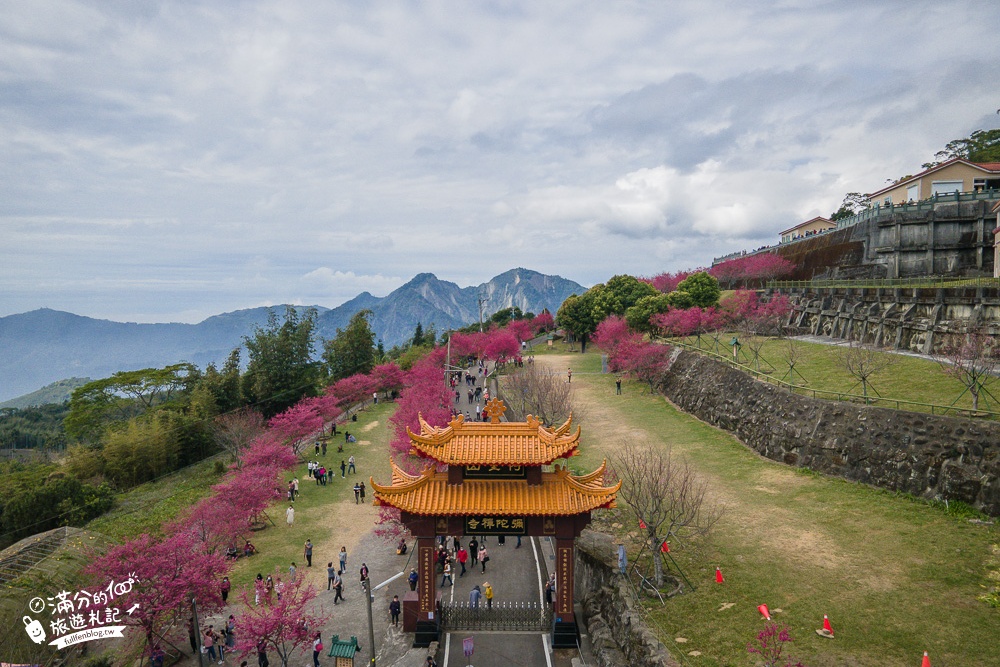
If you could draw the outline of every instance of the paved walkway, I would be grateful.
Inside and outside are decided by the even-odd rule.
[[[376,587],[415,566],[413,539],[407,556],[396,555],[396,539],[378,537],[371,525],[361,525],[357,531],[365,531],[350,554],[344,586],[345,602],[333,606],[334,594],[323,589],[313,603],[331,616],[321,630],[326,643],[335,633],[345,640],[355,635],[363,648],[355,658],[355,665],[363,665],[371,659],[371,644],[364,596],[357,573],[362,562],[367,564],[372,582]],[[500,546],[494,536],[486,539],[490,558],[485,574],[479,564],[460,577],[457,563],[454,577],[455,585],[443,588],[443,601],[468,601],[473,586],[491,582],[496,601],[543,601],[542,584],[554,569],[554,550],[548,538],[522,538],[522,547],[516,548],[517,538],[507,538],[505,546]],[[570,667],[579,662],[579,651],[551,651],[549,633],[479,633],[457,632],[443,634],[435,660],[443,667],[459,667],[472,664],[478,667],[506,667],[510,665],[538,667]],[[394,595],[404,596],[409,587],[404,574],[374,591],[372,609],[376,664],[403,667],[423,667],[429,650],[412,648],[413,636],[390,624],[389,604]],[[467,402],[467,386],[461,381],[457,388],[461,393],[455,408],[470,412],[474,420],[476,404]],[[475,648],[471,661],[464,656],[462,639],[473,636]],[[291,659],[290,666],[311,665],[311,650]],[[237,609],[232,605],[220,616],[201,620],[203,625],[219,621]],[[196,656],[180,661],[180,666],[198,665]],[[334,659],[322,655],[320,665],[333,665]],[[226,665],[238,665],[240,661],[227,657]],[[484,379],[473,367],[479,386]],[[319,557],[317,564],[325,567],[324,557]],[[250,656],[249,665],[256,665],[256,657]],[[279,664],[271,654],[271,665]],[[586,663],[594,664],[593,659],[586,659]]]

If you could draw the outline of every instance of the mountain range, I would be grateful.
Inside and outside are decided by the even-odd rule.
[[[266,326],[269,308],[263,307],[218,314],[196,324],[168,323],[141,324],[95,319],[47,308],[0,318],[0,402],[10,399],[71,376],[101,378],[118,371],[163,366],[184,361],[203,367],[212,362],[219,366],[236,346],[257,327]],[[432,325],[439,332],[479,321],[479,299],[483,300],[483,318],[501,309],[515,306],[526,312],[555,311],[569,295],[583,292],[585,288],[570,280],[517,267],[481,284],[463,288],[428,273],[421,273],[383,298],[365,292],[332,309],[318,306],[317,335],[322,339],[334,338],[338,328],[344,328],[355,313],[363,309],[372,310],[371,327],[386,348],[406,342],[419,322],[426,328]],[[283,316],[285,306],[274,306],[279,318]]]

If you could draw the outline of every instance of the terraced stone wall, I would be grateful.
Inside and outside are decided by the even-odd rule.
[[[928,498],[963,501],[990,515],[1000,516],[1000,422],[929,415],[798,396],[695,353],[680,351],[660,387],[667,397],[681,409],[733,434],[741,441],[767,458],[887,489],[901,491]]]

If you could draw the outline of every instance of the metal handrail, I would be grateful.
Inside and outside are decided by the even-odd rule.
[[[678,340],[662,338],[662,340],[723,362],[731,367],[749,374],[756,378],[785,389],[794,394],[799,393],[817,398],[823,398],[845,402],[860,402],[870,406],[887,407],[894,405],[896,410],[902,410],[912,407],[930,408],[930,414],[946,415],[950,413],[956,413],[972,418],[1000,419],[1000,413],[984,409],[974,410],[967,408],[891,398],[864,396],[850,393],[810,388],[774,378],[751,367],[734,361],[728,357]],[[910,409],[911,412],[927,412],[927,410],[918,410]]]
[[[877,279],[819,279],[794,281],[790,280],[772,280],[767,283],[767,288],[778,289],[796,289],[845,288],[860,289],[913,288],[946,289],[969,287],[991,287],[1000,288],[1000,277],[982,276],[970,277],[940,277]]]

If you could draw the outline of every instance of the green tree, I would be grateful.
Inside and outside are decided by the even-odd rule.
[[[365,309],[354,314],[344,330],[338,328],[334,338],[324,341],[323,359],[325,363],[330,381],[334,382],[358,373],[369,373],[374,366],[376,357],[375,336],[370,327],[369,319],[373,314],[371,310]]]
[[[830,215],[831,222],[851,217],[868,207],[869,203],[869,199],[864,195],[858,192],[851,192],[846,194],[839,209]]]
[[[594,316],[598,324],[610,315],[624,316],[629,307],[633,307],[642,297],[659,295],[659,291],[649,283],[643,282],[630,275],[616,275],[607,281],[603,288],[594,293]]]
[[[519,320],[524,318],[524,314],[519,307],[513,305],[512,307],[501,309],[492,314],[489,322],[497,324],[498,327],[502,328],[514,320]]]
[[[676,290],[668,294],[669,303],[671,307],[684,309],[692,307],[706,308],[718,305],[721,294],[721,290],[717,279],[705,272],[697,272],[679,283]]]
[[[175,432],[169,428],[171,419],[167,418],[133,418],[124,426],[110,431],[103,449],[105,463],[104,472],[108,479],[119,488],[129,488],[154,479],[176,468],[180,460],[180,444]]]
[[[64,423],[67,435],[74,440],[96,445],[110,424],[140,415],[154,407],[166,404],[186,393],[196,384],[200,377],[198,369],[190,363],[180,363],[157,369],[153,368],[115,373],[111,377],[87,383],[73,392],[69,412]]]
[[[13,533],[15,538],[31,535],[64,525],[79,524],[108,510],[113,504],[113,493],[107,485],[96,487],[85,485],[72,476],[54,472],[49,478],[18,493],[6,503],[2,517],[3,531]]]
[[[316,321],[317,314],[315,309],[307,309],[301,316],[295,308],[290,306],[286,308],[284,323],[279,321],[274,312],[270,311],[266,328],[257,327],[252,336],[243,337],[249,359],[243,383],[243,394],[247,401],[258,405],[258,409],[267,417],[280,413],[293,405],[304,396],[316,395],[319,372],[318,365],[313,361]]]
[[[205,387],[213,396],[217,410],[222,413],[234,410],[242,406],[244,402],[241,390],[240,360],[241,356],[240,348],[234,348],[228,357],[221,371],[217,370],[214,364],[209,364],[204,372],[199,385]]]
[[[594,333],[600,320],[595,319],[594,299],[596,294],[602,289],[604,285],[596,285],[582,295],[571,295],[561,305],[557,313],[557,322],[580,341],[582,353],[586,351],[586,345],[590,336]]]
[[[930,168],[954,158],[963,158],[975,163],[1000,162],[1000,129],[986,130],[979,129],[973,132],[969,137],[950,141],[946,145],[944,149],[935,154],[935,161],[923,164],[923,168]]]
[[[425,338],[422,323],[418,321],[411,342],[412,345],[418,347],[425,345]]]
[[[636,304],[626,310],[625,318],[628,325],[632,330],[649,333],[655,328],[649,321],[653,315],[666,312],[670,307],[669,295],[659,293],[654,295],[645,296],[639,299]]]

